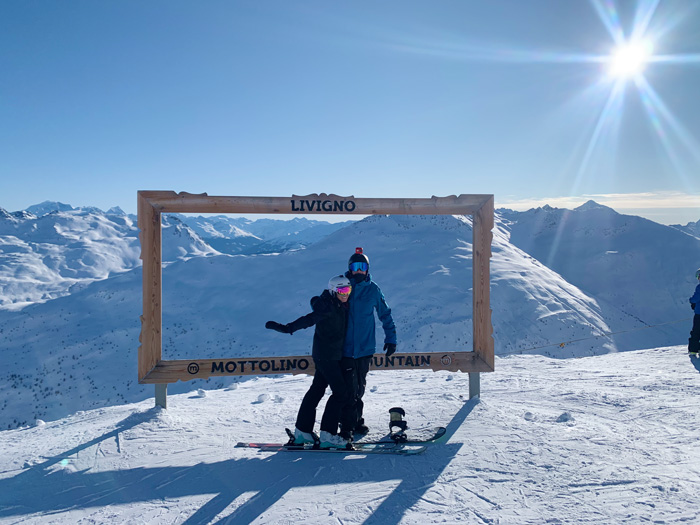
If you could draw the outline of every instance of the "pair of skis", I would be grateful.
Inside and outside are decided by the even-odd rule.
[[[259,443],[239,442],[235,447],[244,448],[254,448],[259,450],[272,452],[285,451],[329,453],[354,454],[380,454],[413,455],[420,454],[426,450],[428,444],[439,442],[446,434],[446,427],[438,427],[434,429],[430,429],[429,434],[422,438],[412,438],[405,434],[405,428],[398,433],[392,433],[383,439],[364,441],[360,440],[352,444],[352,449],[342,448],[320,448],[319,443],[293,444],[294,435],[289,429],[285,429],[290,437],[290,441],[286,444],[280,443]]]

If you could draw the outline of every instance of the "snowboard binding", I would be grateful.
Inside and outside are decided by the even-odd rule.
[[[394,407],[389,409],[390,419],[389,425],[390,433],[389,437],[396,443],[403,443],[407,441],[407,437],[405,433],[407,426],[407,422],[403,420],[406,411],[400,407]],[[395,430],[396,427],[399,430]]]

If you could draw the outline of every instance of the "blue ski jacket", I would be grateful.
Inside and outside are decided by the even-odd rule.
[[[696,288],[693,296],[689,299],[690,303],[695,305],[694,308],[695,315],[700,315],[700,284],[698,284]]]
[[[387,303],[379,286],[372,281],[369,273],[364,281],[355,284],[350,271],[346,275],[354,284],[349,300],[349,316],[343,352],[344,357],[358,358],[373,355],[376,349],[375,326],[374,310],[382,324],[385,335],[385,343],[396,344],[397,339],[395,325],[391,314],[391,310]]]

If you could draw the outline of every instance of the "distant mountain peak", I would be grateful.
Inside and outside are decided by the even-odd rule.
[[[127,214],[118,206],[115,206],[107,210],[106,214],[111,215],[118,215],[123,216]]]
[[[55,201],[46,201],[31,206],[22,211],[31,213],[33,216],[40,217],[51,213],[62,212],[72,212],[122,216],[128,215],[118,206],[111,207],[106,213],[100,208],[93,206],[88,206],[74,207],[71,205]]]
[[[38,216],[42,216],[52,212],[61,211],[70,211],[74,209],[71,205],[55,201],[45,201],[35,205],[30,206],[24,210],[34,215]]]
[[[25,220],[29,219],[30,220],[36,219],[38,217],[36,215],[28,211],[24,210],[20,211],[14,212],[11,214],[14,218],[18,219]]]
[[[0,219],[16,222],[19,220],[36,219],[35,215],[29,212],[25,211],[9,212],[3,208],[0,207]]]
[[[602,205],[598,203],[593,200],[589,200],[573,210],[576,211],[587,211],[599,209],[602,209],[614,211],[610,207]]]

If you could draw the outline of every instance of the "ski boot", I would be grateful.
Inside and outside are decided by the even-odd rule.
[[[352,443],[352,439],[343,438],[339,435],[335,435],[323,430],[320,433],[320,448],[323,449],[330,449],[328,448],[341,449],[354,450]]]

